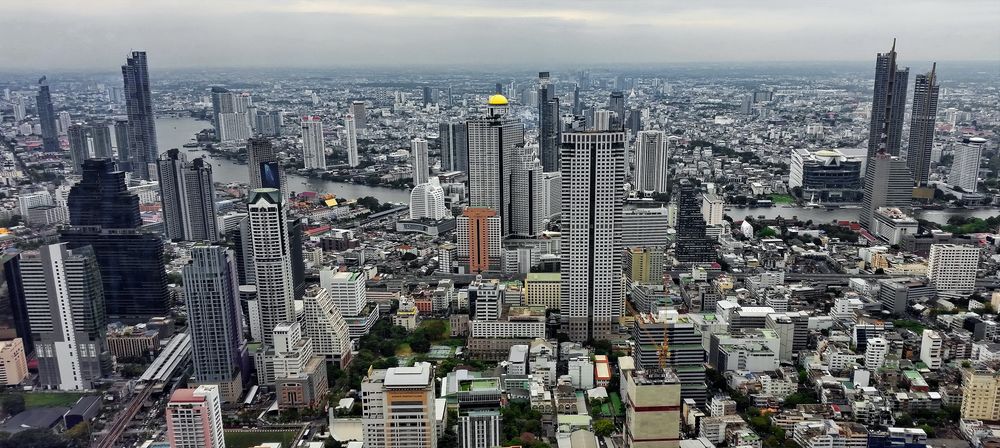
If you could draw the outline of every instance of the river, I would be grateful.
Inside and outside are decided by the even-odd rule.
[[[181,145],[193,141],[195,134],[210,126],[210,122],[186,118],[163,117],[156,119],[157,144],[161,153],[171,148],[180,148],[190,159],[203,156],[212,164],[214,181],[224,183],[237,182],[248,183],[248,165],[239,164],[222,157],[215,157],[203,150],[191,151]],[[356,184],[336,182],[310,178],[291,173],[287,178],[287,184],[290,190],[296,192],[312,191],[319,193],[330,193],[342,198],[352,199],[371,195],[383,202],[396,202],[409,203],[409,191]]]

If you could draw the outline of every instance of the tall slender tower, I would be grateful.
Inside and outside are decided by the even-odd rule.
[[[615,114],[611,117],[612,127],[623,127],[626,120],[625,113],[625,97],[623,91],[613,91],[609,97],[608,109]]]
[[[533,236],[541,234],[545,230],[543,224],[545,217],[546,203],[547,199],[544,195],[543,180],[543,168],[538,156],[538,148],[534,146],[529,147],[522,146],[516,147],[507,183],[511,192],[509,205],[506,209],[507,213],[504,219],[509,222],[508,229],[510,235]]]
[[[623,300],[622,281],[623,257],[622,231],[625,173],[625,132],[618,131],[600,132],[575,132],[563,134],[561,153],[562,187],[562,262],[561,311],[566,332],[574,342],[608,338],[622,313]]]
[[[939,87],[936,77],[936,63],[934,63],[930,72],[926,74],[917,75],[915,79],[914,96],[911,116],[907,165],[913,174],[915,186],[925,186],[928,180],[933,143],[938,100]]]
[[[43,246],[36,252],[23,252],[21,263],[21,284],[23,288],[26,309],[39,363],[39,381],[43,386],[66,390],[92,389],[94,382],[110,372],[111,358],[106,342],[106,318],[101,277],[94,254],[88,246],[70,251],[64,243]]]
[[[538,102],[539,114],[539,136],[541,159],[545,172],[558,171],[560,160],[559,151],[561,130],[560,121],[560,106],[559,99],[555,95],[555,86],[550,84],[549,72],[539,72]]]
[[[681,263],[706,263],[715,261],[712,244],[706,236],[706,222],[701,212],[701,197],[694,184],[687,179],[681,179],[678,190],[678,207],[676,231],[677,231],[675,257]]]
[[[636,149],[634,177],[634,189],[641,191],[651,191],[661,193],[667,192],[669,179],[667,144],[665,135],[662,131],[648,130],[637,133],[635,145]]]
[[[519,120],[509,115],[508,101],[503,95],[491,95],[488,101],[486,114],[472,119],[467,122],[468,131],[470,208],[492,208],[500,217],[504,235],[508,235],[510,226],[508,210],[512,193],[509,181],[511,171],[516,160],[515,155],[518,151],[523,151],[524,141],[524,126]]]
[[[239,299],[235,257],[231,250],[216,245],[198,244],[191,249],[191,260],[182,270],[189,331],[191,336],[195,382],[199,384],[213,384],[219,386],[223,401],[232,402],[239,400],[248,363],[246,343],[242,331],[242,317]]]
[[[344,117],[345,137],[348,160],[348,165],[351,167],[357,167],[360,163],[357,139],[357,129],[355,119],[353,114],[349,114]]]
[[[875,211],[881,207],[893,207],[907,210],[911,207],[913,182],[911,174],[906,162],[898,157],[892,156],[887,153],[880,153],[868,160],[868,165],[865,172],[863,202],[860,220],[860,225],[873,232]]]
[[[278,162],[277,153],[270,139],[263,137],[249,138],[247,143],[249,178],[249,190],[252,191],[259,188],[280,188],[281,194],[287,194],[286,183],[286,177]],[[277,182],[274,181],[277,176]]]
[[[303,156],[305,169],[309,169],[326,170],[325,145],[323,133],[323,125],[320,116],[307,116],[302,118],[301,127],[303,143]]]
[[[157,169],[163,214],[163,219],[167,237],[176,240],[201,241],[217,241],[219,237],[217,218],[217,210],[211,165],[202,158],[197,158],[188,163],[177,148],[172,148],[160,156],[157,161]]]
[[[420,185],[428,182],[429,176],[428,143],[425,139],[419,138],[415,138],[411,140],[411,161],[413,172],[412,176],[414,185]]]
[[[291,252],[287,216],[280,192],[272,188],[263,188],[252,191],[247,202],[250,240],[256,280],[263,342],[268,345],[272,343],[273,331],[276,325],[294,320],[294,288],[291,267]]]
[[[41,126],[42,134],[43,150],[47,152],[58,152],[60,149],[58,138],[58,131],[56,125],[56,118],[49,88],[45,75],[39,81],[39,91],[36,99],[39,119]]]
[[[151,95],[146,52],[142,51],[134,51],[122,67],[128,119],[128,130],[129,148],[132,159],[132,173],[141,179],[150,179],[153,164],[159,154],[156,139],[155,122]]]
[[[364,135],[367,130],[367,113],[365,101],[352,101],[350,112],[354,119],[357,131]]]
[[[897,56],[894,38],[892,49],[887,53],[877,54],[868,148],[869,159],[882,151],[896,157],[900,154],[901,137],[905,110],[909,69],[898,69],[896,60]]]
[[[467,127],[465,123],[457,122],[444,122],[439,124],[439,142],[441,150],[442,168],[443,171],[461,171],[465,173],[469,172],[468,161],[468,140]]]

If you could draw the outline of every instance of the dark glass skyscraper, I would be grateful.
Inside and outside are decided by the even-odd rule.
[[[884,152],[897,157],[900,153],[901,137],[905,110],[909,69],[899,70],[896,62],[895,39],[892,48],[889,53],[881,53],[877,55],[868,149],[868,158],[872,157],[880,152]]]
[[[0,280],[0,339],[9,340],[17,337],[21,338],[26,354],[31,354],[34,350],[34,346],[25,301],[24,291],[21,282],[20,253],[7,253],[0,258],[3,274]]]
[[[549,72],[539,72],[538,104],[539,112],[539,132],[540,154],[544,172],[559,171],[560,156],[561,134],[559,100],[555,95],[555,87],[549,83]]]
[[[907,165],[913,174],[914,185],[921,186],[926,185],[929,174],[931,151],[933,146],[933,142],[938,101],[939,86],[936,77],[936,62],[929,73],[917,75],[915,80],[914,95],[911,117],[907,159]]]
[[[613,129],[618,129],[623,128],[626,119],[625,114],[625,98],[622,91],[615,91],[610,94],[609,100],[608,109],[614,113],[614,115],[611,119]]]
[[[715,261],[715,256],[711,241],[706,236],[706,222],[701,213],[701,201],[697,188],[689,179],[680,179],[678,193],[678,212],[677,216],[675,258],[681,263],[707,263]]]
[[[128,192],[124,177],[125,173],[117,170],[113,161],[108,159],[88,159],[83,164],[83,179],[71,188],[68,198],[71,225],[62,230],[60,237],[72,249],[90,245],[94,250],[101,273],[108,316],[131,321],[142,321],[154,316],[162,316],[169,312],[169,298],[163,260],[163,241],[159,235],[141,230],[142,222],[139,212],[139,198]]]
[[[133,174],[143,179],[150,179],[151,167],[158,155],[155,126],[151,95],[146,53],[141,51],[134,51],[122,67],[122,71],[126,101],[126,110],[128,118],[128,146],[131,158]]]
[[[36,98],[38,113],[42,134],[43,150],[47,152],[58,152],[60,149],[56,124],[56,118],[51,98],[50,90],[44,75],[39,81],[39,91]]]
[[[468,146],[468,136],[466,124],[462,122],[446,122],[439,124],[439,142],[441,150],[441,158],[442,168],[446,171],[461,171],[465,173],[469,173]]]

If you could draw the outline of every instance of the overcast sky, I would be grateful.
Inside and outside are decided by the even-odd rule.
[[[865,61],[888,49],[895,36],[901,61],[1000,60],[1000,0],[706,0],[92,0],[5,0],[0,8],[0,69],[79,69],[116,70],[130,49],[148,50],[150,65],[157,68],[390,66],[424,64],[476,65],[485,63],[529,66],[612,63],[659,63],[705,61]]]

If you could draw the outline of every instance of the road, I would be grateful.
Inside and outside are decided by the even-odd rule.
[[[99,441],[94,446],[97,448],[112,448],[117,441],[126,430],[130,421],[136,416],[142,405],[150,396],[153,390],[153,385],[149,384],[137,395],[132,400],[116,417],[110,425],[110,431]]]

